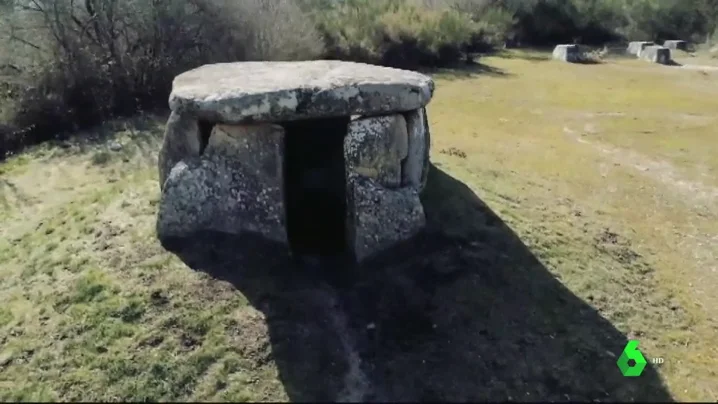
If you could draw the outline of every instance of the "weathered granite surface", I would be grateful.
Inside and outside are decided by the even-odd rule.
[[[283,184],[283,171],[284,152],[283,147],[284,130],[281,126],[272,124],[226,125],[219,124],[214,127],[210,136],[205,153],[218,153],[241,162],[246,166],[254,168],[258,176],[270,183],[277,185]]]
[[[199,231],[210,230],[234,234],[246,232],[256,233],[274,241],[286,242],[283,190],[283,161],[278,140],[283,136],[283,129],[275,125],[254,126],[243,128],[216,127],[202,156],[184,158],[173,166],[164,184],[158,215],[157,233],[160,240],[172,237],[183,237]]]
[[[166,127],[163,142],[158,157],[160,189],[162,189],[167,178],[172,168],[180,161],[184,158],[198,157],[200,154],[200,133],[198,123],[196,119],[173,112],[169,118]]]
[[[169,103],[172,110],[181,114],[215,122],[234,123],[253,121],[273,122],[326,117],[358,115],[373,115],[409,111],[423,107],[430,101],[434,90],[434,82],[427,76],[415,72],[360,63],[321,60],[296,62],[246,62],[206,65],[181,74],[175,78]]]
[[[349,217],[348,236],[350,247],[359,262],[381,250],[387,249],[398,242],[413,237],[425,226],[426,220],[423,208],[416,189],[409,187],[390,189],[383,187],[373,179],[359,175],[351,175],[348,180],[348,201]]]

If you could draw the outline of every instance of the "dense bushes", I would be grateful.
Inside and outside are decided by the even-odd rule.
[[[433,9],[399,0],[346,0],[314,12],[313,16],[325,38],[329,58],[375,63],[396,67],[437,66],[457,61],[471,41],[477,27],[469,16],[449,8]]]
[[[22,143],[34,143],[79,126],[87,126],[112,116],[128,114],[166,102],[172,78],[180,72],[205,63],[239,60],[272,60],[316,58],[322,54],[321,38],[313,23],[302,13],[292,0],[84,0],[17,1],[14,9],[6,8],[3,23],[3,33],[11,47],[5,50],[4,60],[10,60],[15,71],[11,80],[5,80],[7,89],[2,104],[4,118],[10,119],[12,130],[6,129],[0,147],[7,149]]]
[[[177,73],[206,63],[248,60],[294,60],[324,58],[353,60],[406,68],[452,65],[469,52],[482,51],[509,41],[532,45],[549,45],[560,42],[600,43],[617,39],[650,40],[677,38],[702,41],[715,35],[718,18],[718,0],[0,0],[0,121],[0,156],[26,143],[34,143],[114,116],[165,105],[172,79]]]

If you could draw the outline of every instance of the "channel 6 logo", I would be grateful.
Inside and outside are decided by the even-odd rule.
[[[641,375],[647,365],[647,361],[643,355],[638,349],[639,341],[635,340],[630,340],[625,347],[617,362],[617,365],[623,375],[627,377],[636,377]]]

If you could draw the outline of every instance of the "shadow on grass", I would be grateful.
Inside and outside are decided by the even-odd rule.
[[[615,363],[628,339],[551,275],[511,229],[464,184],[433,166],[423,198],[428,222],[426,232],[357,267],[334,267],[330,277],[295,270],[280,246],[265,246],[248,236],[240,237],[214,233],[164,243],[191,267],[232,283],[267,317],[274,359],[289,397],[294,401],[368,400],[413,401],[555,400],[606,401],[673,401],[654,369],[649,366],[640,377],[623,378]],[[251,257],[238,253],[238,247],[256,253]]]
[[[157,140],[151,138],[146,135],[153,131],[157,132],[156,128],[157,122],[165,122],[169,113],[160,110],[125,118],[119,118],[105,122],[90,129],[71,133],[67,132],[59,133],[51,139],[39,142],[31,140],[15,140],[13,145],[6,150],[0,147],[0,163],[11,156],[40,149],[50,149],[56,152],[56,155],[80,155],[92,152],[107,151],[109,146],[116,137],[118,132],[126,132],[131,140],[132,145],[139,149],[142,154],[148,156],[157,152],[151,149],[152,144]],[[3,130],[12,132],[12,128],[0,126],[0,139],[3,135]]]
[[[575,64],[588,65],[597,65],[606,63],[605,61],[598,59],[587,57],[583,57],[576,61]]]
[[[498,50],[491,55],[506,59],[515,59],[524,60],[532,62],[544,62],[553,60],[552,53],[552,49],[548,48],[530,48],[532,49],[520,50]],[[605,63],[601,60],[587,55],[590,51],[582,48],[579,59],[570,63],[577,64],[592,65]]]
[[[497,50],[489,54],[489,55],[505,59],[515,59],[524,60],[532,62],[539,62],[550,61],[553,48],[533,48],[529,49],[520,49],[504,50],[506,49]]]
[[[610,53],[604,57],[605,62],[606,61],[623,61],[636,60],[639,58],[635,55],[629,54],[625,52],[621,53],[617,52],[615,53]]]
[[[510,77],[512,74],[502,69],[494,67],[477,62],[470,62],[459,66],[448,68],[422,69],[423,74],[437,75],[446,80],[460,80],[472,78],[484,75],[495,77]]]

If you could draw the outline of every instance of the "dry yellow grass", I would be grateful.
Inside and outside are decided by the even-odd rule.
[[[149,118],[98,128],[99,141],[65,148],[41,146],[0,164],[0,400],[294,400],[352,398],[357,391],[394,399],[481,399],[718,400],[718,303],[713,292],[718,285],[718,146],[715,128],[718,117],[718,73],[701,73],[630,60],[594,65],[574,65],[548,61],[545,54],[523,52],[481,60],[492,70],[436,73],[437,92],[429,108],[434,169],[424,198],[430,223],[449,239],[428,238],[426,248],[395,251],[401,262],[385,257],[372,263],[380,280],[359,276],[361,287],[345,291],[325,286],[284,285],[281,280],[265,279],[266,289],[242,286],[242,279],[226,282],[191,270],[180,260],[162,250],[153,236],[158,191],[155,163],[163,119]],[[623,378],[614,363],[627,337],[639,339],[645,356],[666,360],[637,379]],[[106,150],[107,136],[125,145],[120,153]],[[379,338],[367,334],[366,323],[375,323]],[[339,316],[333,307],[338,299],[346,309]]]
[[[718,67],[718,58],[715,52],[711,53],[710,51],[710,47],[703,45],[693,52],[673,51],[672,56],[678,63],[683,64],[701,65]]]

